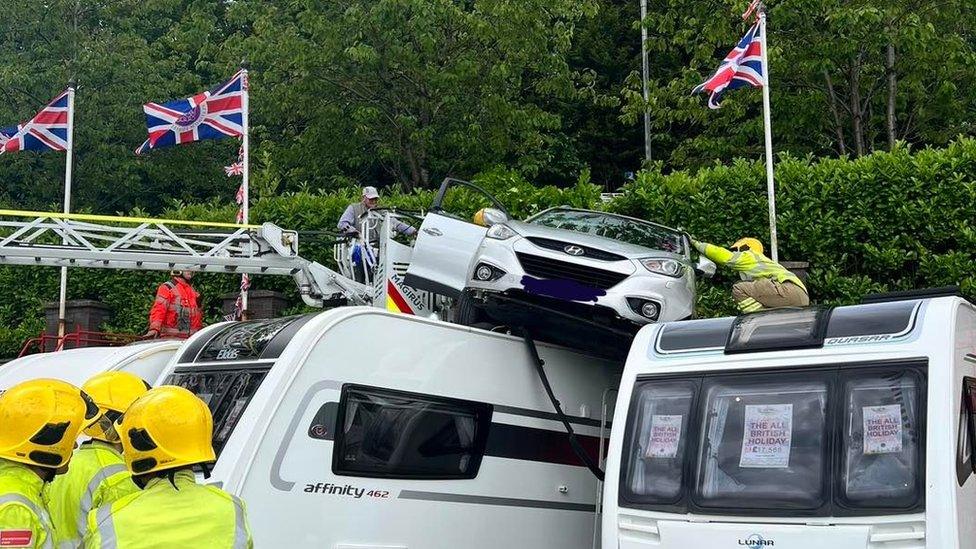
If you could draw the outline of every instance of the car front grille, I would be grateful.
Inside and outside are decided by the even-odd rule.
[[[566,253],[564,249],[568,246],[576,246],[584,251],[582,256],[592,259],[603,261],[619,261],[627,259],[626,257],[599,249],[567,242],[537,237],[527,237],[528,240],[537,246],[547,249]]]
[[[608,289],[626,279],[628,275],[587,266],[519,252],[516,254],[523,268],[527,274],[538,278],[572,280],[582,284],[603,289]]]

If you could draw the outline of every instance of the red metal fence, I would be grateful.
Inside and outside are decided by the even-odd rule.
[[[74,348],[96,346],[122,346],[142,339],[141,335],[90,331],[82,330],[77,330],[60,337],[52,334],[42,333],[38,336],[27,341],[18,356],[23,356],[36,353],[53,352]]]

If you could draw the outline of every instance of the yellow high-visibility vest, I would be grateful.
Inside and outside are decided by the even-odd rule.
[[[695,247],[709,259],[719,265],[726,266],[739,273],[745,281],[763,278],[768,278],[780,283],[788,281],[806,290],[805,286],[799,278],[786,268],[763,255],[751,251],[733,252],[716,245],[698,242]]]
[[[91,510],[139,491],[124,463],[122,455],[112,446],[99,440],[85,443],[74,452],[67,472],[59,476],[44,489],[43,496],[54,527],[57,543],[78,547],[87,531],[87,517]]]
[[[88,517],[88,531],[83,542],[86,549],[112,548],[119,549],[251,549],[253,545],[243,504],[239,499],[215,487],[196,484],[194,473],[187,470],[176,471],[172,484],[166,477],[152,479],[141,492],[130,495],[92,511]]]
[[[43,482],[39,476],[25,465],[0,458],[0,546],[12,548],[54,549],[54,529],[41,497]]]

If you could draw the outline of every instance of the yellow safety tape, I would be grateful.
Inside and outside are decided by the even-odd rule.
[[[187,220],[159,219],[85,214],[69,214],[49,212],[25,211],[0,209],[0,217],[10,217],[33,218],[43,217],[59,219],[100,222],[116,222],[137,224],[148,223],[171,225],[238,229],[242,228],[253,229],[260,228],[260,225],[244,225],[232,223],[191,221]]]

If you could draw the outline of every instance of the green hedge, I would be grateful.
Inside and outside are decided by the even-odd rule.
[[[957,284],[972,297],[976,292],[976,140],[962,138],[945,149],[911,152],[906,147],[853,160],[779,157],[777,167],[780,255],[785,260],[809,260],[811,296],[818,302],[836,304],[857,302],[865,293]],[[478,175],[474,180],[488,189],[519,218],[553,205],[602,208],[683,228],[703,240],[725,244],[747,234],[769,241],[763,163],[741,160],[692,173],[644,171],[612,203],[600,204],[598,188],[589,183],[587,173],[569,188],[535,187],[515,173],[500,169]],[[14,356],[26,337],[42,330],[42,304],[57,298],[58,272],[49,268],[0,267],[0,285],[8,294],[0,308],[0,356]],[[128,272],[76,269],[70,271],[69,297],[99,299],[113,307],[116,316],[108,330],[142,332],[155,287],[167,276],[163,273]],[[356,189],[336,193],[259,194],[252,208],[252,218],[301,231],[331,230],[345,206],[358,198]],[[699,314],[705,316],[733,313],[727,273],[700,283]],[[232,220],[236,207],[228,203],[174,204],[164,217],[216,221]],[[237,277],[204,273],[195,284],[206,299],[208,321],[219,319],[219,295],[235,291]],[[420,211],[431,203],[432,190],[404,194],[388,188],[382,201],[385,205]],[[255,277],[254,287],[283,291],[292,298],[295,311],[303,309],[290,279],[283,277]],[[302,256],[328,263],[332,251],[327,238],[302,237]],[[460,206],[472,211],[478,206],[473,200]]]

